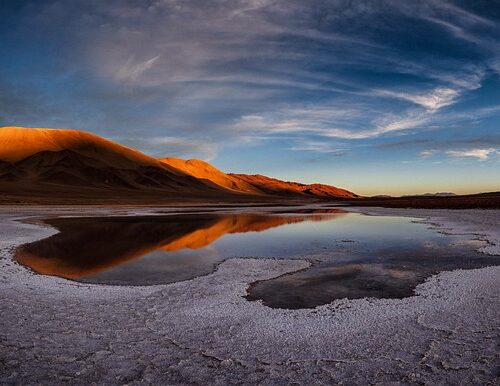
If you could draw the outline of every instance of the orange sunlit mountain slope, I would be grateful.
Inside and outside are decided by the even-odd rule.
[[[285,182],[264,177],[255,182],[254,176],[225,174],[206,162],[195,160],[186,161],[173,158],[156,159],[137,150],[129,148],[87,132],[74,130],[3,127],[0,131],[0,192],[5,196],[44,198],[46,200],[59,197],[81,201],[87,198],[100,199],[108,198],[119,202],[129,198],[150,203],[160,200],[178,199],[243,200],[255,198],[289,197],[300,198],[326,198],[357,197],[352,193],[326,185],[305,185]],[[275,185],[286,186],[286,188],[276,189]]]
[[[241,179],[224,173],[208,163],[204,161],[193,159],[189,160],[185,160],[174,158],[162,158],[160,161],[177,169],[179,169],[197,178],[204,179],[212,182],[223,188],[237,192],[242,192],[260,195],[264,193],[254,186]]]
[[[326,198],[330,197],[341,198],[357,198],[359,196],[347,190],[324,184],[304,184],[293,182],[284,181],[261,175],[229,174],[229,176],[242,180],[268,194],[286,195],[302,195],[307,196],[322,197]]]
[[[332,198],[357,198],[359,196],[347,190],[324,184],[305,184],[294,182],[284,181],[261,175],[231,174],[224,173],[206,162],[198,160],[184,160],[173,158],[165,158],[160,160],[195,177],[208,180],[224,188],[239,192],[250,193],[260,195],[303,197]]]

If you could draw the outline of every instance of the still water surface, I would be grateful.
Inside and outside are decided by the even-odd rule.
[[[248,290],[247,300],[261,300],[268,306],[278,308],[309,308],[328,303],[335,299],[371,297],[386,298],[402,298],[412,295],[415,287],[429,276],[444,270],[475,268],[498,264],[498,258],[481,254],[475,251],[483,242],[460,236],[444,235],[407,217],[371,216],[334,209],[269,210],[265,212],[196,213],[148,216],[57,218],[44,221],[60,231],[51,237],[19,247],[16,256],[18,262],[41,274],[58,276],[86,283],[121,285],[150,285],[176,282],[211,273],[222,260],[235,257],[306,259],[313,263],[310,268],[269,280],[253,283]]]

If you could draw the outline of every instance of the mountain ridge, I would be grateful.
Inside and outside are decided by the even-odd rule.
[[[329,185],[316,183],[308,184],[290,181],[285,181],[259,174],[250,175],[246,174],[237,174],[231,173],[230,176],[238,178],[250,184],[263,191],[271,194],[275,193],[287,195],[293,195],[297,194],[307,196],[330,198],[358,198],[360,196],[347,190]]]
[[[122,198],[132,197],[136,200],[153,201],[153,196],[160,200],[175,199],[179,200],[191,198],[230,201],[286,198],[301,199],[326,199],[359,197],[353,193],[329,185],[292,183],[262,176],[259,182],[250,176],[241,174],[226,174],[205,161],[197,160],[184,160],[176,158],[155,158],[136,150],[85,131],[62,129],[3,127],[0,131],[0,193],[6,196],[39,196],[48,200],[52,197],[105,197],[117,201]],[[264,181],[281,187],[266,187]]]
[[[221,171],[210,164],[208,162],[196,159],[190,159],[186,160],[177,158],[168,157],[166,158],[159,158],[160,161],[185,172],[197,178],[209,180],[216,184],[229,190],[253,194],[262,194],[263,192],[242,180],[234,177]]]

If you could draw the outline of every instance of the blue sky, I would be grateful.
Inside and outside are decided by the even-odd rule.
[[[0,2],[0,126],[57,127],[84,129],[155,155],[206,159],[224,171],[258,173],[289,180],[330,183],[363,194],[401,194],[449,191],[460,193],[500,190],[500,0],[455,1],[227,0],[83,0],[15,1]]]

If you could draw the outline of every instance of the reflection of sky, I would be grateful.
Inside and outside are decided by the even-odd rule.
[[[429,229],[426,225],[414,223],[409,218],[395,217],[369,216],[352,213],[320,221],[307,221],[284,225],[259,232],[233,233],[226,234],[205,248],[192,251],[202,257],[217,254],[224,257],[242,256],[247,257],[255,256],[268,257],[297,257],[309,254],[324,253],[326,247],[330,252],[339,247],[356,248],[369,246],[373,248],[392,247],[400,245],[405,248],[416,247],[430,242],[447,241],[444,237]],[[165,256],[178,253],[174,252],[165,252]]]
[[[141,257],[89,276],[82,276],[79,280],[97,283],[124,284],[138,283],[142,285],[157,284],[180,281],[190,279],[197,276],[205,275],[213,271],[214,266],[222,260],[220,254],[208,247],[201,250],[196,250],[186,249],[173,252],[168,252],[157,250]]]
[[[189,279],[212,272],[216,265],[227,258],[237,257],[262,258],[309,259],[316,262],[312,268],[281,280],[288,283],[306,283],[309,279],[318,281],[341,280],[343,276],[356,277],[360,280],[367,276],[372,280],[399,282],[417,281],[427,273],[481,263],[474,263],[470,253],[482,243],[475,241],[464,240],[462,236],[444,235],[411,218],[383,216],[370,216],[357,213],[342,212],[331,215],[322,214],[294,215],[290,217],[291,221],[303,218],[302,222],[275,222],[284,215],[260,215],[257,222],[235,221],[249,219],[247,214],[231,214],[232,224],[240,224],[235,227],[220,228],[220,233],[213,234],[214,238],[207,238],[207,232],[213,232],[217,225],[205,228],[206,222],[199,223],[202,228],[185,234],[190,243],[178,243],[179,248],[164,248],[178,244],[168,244],[145,255],[98,272],[85,275],[77,280],[95,283],[147,285],[174,282]],[[202,245],[211,240],[216,240],[202,248],[187,248],[186,245]],[[251,230],[263,228],[258,225],[275,225],[262,231]],[[241,233],[223,233],[237,229]],[[341,288],[341,284],[337,283],[337,289]],[[225,217],[221,215],[220,220],[224,221]],[[142,223],[148,223],[142,218]]]
[[[310,268],[252,284],[249,291],[248,300],[260,299],[268,306],[280,308],[307,308],[328,303],[335,299],[372,297],[385,298],[400,298],[412,295],[415,286],[431,275],[446,270],[479,268],[491,264],[495,264],[495,259],[481,255],[474,250],[480,245],[460,241],[463,236],[445,235],[431,229],[425,224],[412,222],[412,219],[399,217],[367,216],[359,214],[349,214],[332,221],[295,224],[271,231],[264,236],[263,246],[269,241],[271,250],[281,254],[280,246],[272,243],[285,243],[292,253],[288,257],[314,257],[318,255]],[[232,247],[237,240],[221,239],[219,243],[230,242]],[[254,244],[258,244],[258,235],[252,235]],[[257,251],[262,245],[258,247],[249,247]],[[268,238],[272,233],[274,237]]]

